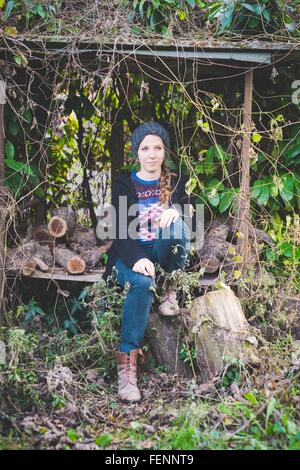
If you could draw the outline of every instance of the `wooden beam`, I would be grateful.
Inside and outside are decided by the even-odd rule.
[[[1,190],[4,186],[4,143],[5,139],[4,130],[4,112],[5,98],[6,85],[4,81],[0,80],[0,214],[1,212],[1,203],[5,204],[5,201],[1,201]],[[4,310],[4,300],[5,278],[5,247],[6,235],[5,230],[6,226],[5,223],[5,219],[2,214],[0,218],[0,312],[1,318],[3,318]],[[2,209],[5,210],[5,208]]]
[[[239,170],[240,194],[238,208],[237,228],[241,235],[238,239],[238,244],[239,252],[243,259],[242,264],[242,270],[245,266],[249,257],[249,235],[250,213],[250,158],[249,154],[251,145],[252,113],[253,78],[253,69],[246,71],[244,83],[244,116],[243,121],[244,131],[241,155]]]
[[[24,276],[19,272],[11,270],[7,272],[7,278],[12,278],[21,277],[29,279],[33,278],[40,279],[52,280],[63,281],[70,281],[91,283],[98,282],[102,277],[104,270],[95,270],[85,274],[73,275],[67,273],[62,269],[57,268],[50,272],[44,272],[36,271],[30,276]]]

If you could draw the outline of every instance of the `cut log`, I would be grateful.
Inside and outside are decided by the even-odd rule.
[[[198,250],[199,262],[201,266],[205,268],[205,272],[210,273],[216,272],[219,268],[230,276],[231,271],[238,268],[238,263],[242,263],[242,259],[238,262],[237,260],[233,261],[233,259],[238,253],[236,233],[237,228],[234,219],[229,217],[227,218],[221,216],[216,218],[210,225],[206,225],[205,230],[204,242],[202,247]],[[249,236],[253,243],[250,248],[248,259],[248,266],[255,266],[259,260],[259,254],[255,249],[255,247],[257,240],[261,240],[271,246],[274,244],[273,240],[262,230],[257,229],[253,226],[249,226]]]
[[[60,238],[64,236],[66,234],[67,230],[67,225],[66,221],[62,218],[57,216],[53,216],[49,221],[47,227],[50,234],[51,235],[55,238]]]
[[[49,246],[45,245],[47,246],[36,245],[35,248],[35,250],[33,256],[35,256],[41,260],[45,263],[50,267],[54,266],[53,265],[53,256]]]
[[[197,354],[197,361],[203,380],[206,381],[211,380],[214,376],[219,374],[233,363],[244,364],[258,365],[260,362],[257,351],[258,342],[254,332],[245,317],[239,300],[230,288],[223,288],[218,290],[209,292],[193,301],[190,316],[190,323],[189,327],[191,340],[195,343]]]
[[[207,258],[203,257],[200,258],[200,263],[202,268],[203,267],[204,268],[206,273],[214,273],[220,268],[221,264],[221,263],[217,258],[212,256],[212,257]]]
[[[53,236],[50,234],[46,225],[40,225],[36,226],[31,229],[32,233],[32,238],[42,246],[50,246],[48,247],[53,250],[54,244]]]
[[[85,261],[86,269],[89,270],[95,267],[99,263],[103,253],[100,249],[101,248],[95,248],[95,249],[84,251],[79,251],[78,254],[80,254],[81,258]]]
[[[68,241],[72,244],[80,245],[82,246],[82,250],[85,249],[87,250],[96,247],[97,243],[95,231],[93,228],[85,227],[77,225],[74,231],[70,236]]]
[[[76,227],[76,214],[74,210],[67,206],[60,206],[58,207],[52,208],[50,212],[51,212],[52,217],[58,217],[66,222],[69,237],[72,234]]]
[[[36,264],[37,268],[43,272],[47,272],[49,270],[49,266],[45,263],[39,258],[35,257],[32,258],[32,259]]]
[[[27,243],[16,248],[7,248],[6,259],[6,270],[22,271],[25,260],[36,258],[41,261],[40,266],[42,266],[41,262],[42,263],[46,264],[48,267],[53,265],[53,257],[51,252],[48,246],[42,246],[33,242]],[[43,270],[45,267],[43,265]]]
[[[54,255],[55,262],[67,270],[70,274],[82,274],[85,270],[85,262],[81,257],[76,255],[71,251],[67,248],[55,247],[53,251]]]
[[[25,276],[31,276],[35,271],[37,266],[36,262],[32,259],[28,259],[23,263],[22,270],[22,274]]]
[[[166,367],[167,371],[174,374],[175,373],[182,376],[189,377],[189,378],[193,376],[193,372],[191,367],[180,359],[180,352],[183,344],[182,337],[183,326],[180,321],[179,317],[163,317],[157,314],[151,314],[149,320],[148,326],[145,339],[149,344],[152,352],[158,365],[162,365]]]

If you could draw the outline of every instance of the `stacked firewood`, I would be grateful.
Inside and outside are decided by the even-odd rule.
[[[49,271],[56,266],[60,266],[67,272],[71,274],[82,274],[100,266],[100,261],[104,253],[107,252],[111,244],[108,240],[98,243],[94,228],[85,227],[76,223],[76,215],[74,211],[66,206],[56,208],[51,211],[51,217],[47,225],[40,225],[30,226],[27,231],[27,236],[17,248],[8,248],[6,255],[6,270],[21,271],[23,275],[30,276],[37,270],[45,272]]]
[[[205,270],[206,273],[214,273],[220,270],[220,269],[228,273],[235,268],[240,258],[238,254],[239,250],[237,245],[238,241],[238,237],[243,235],[238,233],[234,219],[219,216],[209,225],[205,227],[204,242],[198,252],[200,264]],[[248,263],[255,265],[258,261],[259,255],[255,248],[258,241],[262,241],[270,246],[274,244],[272,238],[263,231],[250,225],[249,227],[250,245],[250,255]]]

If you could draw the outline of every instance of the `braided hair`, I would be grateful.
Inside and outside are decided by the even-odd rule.
[[[161,204],[168,206],[170,199],[172,191],[171,182],[171,176],[176,176],[176,174],[172,172],[168,169],[166,164],[166,160],[164,159],[162,163],[161,169],[160,188],[160,198]]]

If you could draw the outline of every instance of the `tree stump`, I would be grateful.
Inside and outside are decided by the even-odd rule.
[[[209,292],[200,297],[196,298],[193,302],[190,313],[189,326],[189,333],[191,338],[195,343],[197,354],[197,363],[204,381],[211,380],[215,375],[219,374],[228,366],[236,361],[240,364],[245,364],[258,365],[260,362],[257,351],[258,341],[245,317],[239,300],[230,288],[226,287],[221,289]]]
[[[174,374],[190,378],[193,377],[193,372],[191,367],[180,359],[180,353],[183,343],[182,339],[183,327],[179,317],[164,317],[155,313],[150,315],[148,326],[145,338],[149,345],[152,353],[157,363],[160,365],[166,366],[168,372]]]

